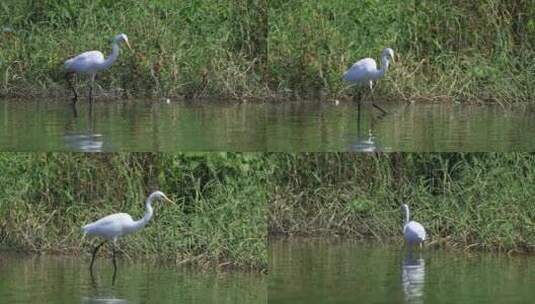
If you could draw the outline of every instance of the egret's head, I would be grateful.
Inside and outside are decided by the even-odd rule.
[[[402,204],[401,206],[401,210],[402,212],[406,212],[408,209],[409,208],[407,204]]]
[[[384,48],[382,52],[382,53],[381,57],[389,59],[394,62],[394,51],[390,48]]]
[[[124,33],[123,33],[116,35],[113,40],[114,42],[118,43],[122,43],[124,42],[131,50],[131,47],[129,43],[128,38]]]
[[[171,203],[175,203],[167,197],[163,192],[159,191],[154,191],[149,197],[150,200],[157,199],[163,200],[163,201]]]

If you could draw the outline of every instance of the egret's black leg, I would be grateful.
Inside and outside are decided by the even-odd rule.
[[[73,92],[74,98],[73,96],[72,102],[75,103],[78,99],[78,95],[76,90],[71,80],[73,80],[70,78],[73,78],[75,74],[73,73],[66,73],[65,76],[66,79],[69,86],[69,87]]]
[[[73,102],[71,105],[73,113],[74,118],[77,118],[78,116],[77,108],[76,107],[76,103]]]
[[[371,80],[369,83],[370,90],[372,95],[372,105],[377,109],[381,111],[383,115],[386,115],[387,113],[383,108],[375,104],[375,99],[374,97],[373,84]]]
[[[89,98],[91,105],[93,101],[93,90],[94,82],[96,74],[91,74],[90,77],[89,94]]]
[[[112,286],[115,282],[117,270],[116,259],[116,244],[114,241],[112,249],[112,258],[114,269],[113,275],[112,278]]]
[[[94,276],[92,271],[90,271],[91,282],[93,287],[94,288],[96,289],[97,288],[97,284]]]
[[[361,103],[359,99],[357,106],[357,124],[358,128],[360,128],[361,112]]]
[[[104,241],[97,246],[95,248],[93,252],[91,261],[90,266],[90,271],[92,274],[92,270],[95,257],[98,250],[106,241]]]
[[[114,268],[114,272],[115,272],[117,268],[116,261],[116,255],[115,244],[113,245],[112,254],[112,260]]]
[[[113,242],[113,246],[111,252],[112,259],[113,263],[113,274],[115,277],[115,273],[117,270],[117,263],[115,259],[115,246],[116,246],[115,242]]]
[[[89,101],[91,105],[93,102],[93,84],[94,83],[90,82],[89,89]]]
[[[372,101],[372,105],[376,108],[381,111],[383,115],[387,114],[387,113],[384,109],[377,105]]]

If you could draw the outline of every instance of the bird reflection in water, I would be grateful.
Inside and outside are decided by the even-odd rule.
[[[402,278],[401,276],[402,285],[405,296],[405,303],[423,303],[425,276],[425,260],[421,257],[419,252],[417,258],[412,250],[409,250],[405,257],[403,261],[402,268]]]
[[[124,299],[117,298],[112,294],[114,290],[113,287],[110,289],[99,289],[98,285],[97,280],[92,272],[90,272],[91,284],[93,288],[93,294],[82,298],[82,303],[107,303],[111,304],[113,303],[117,304],[121,303],[128,303],[128,301]],[[112,286],[116,285],[115,284],[116,278],[116,269],[114,269],[112,280]]]
[[[382,151],[382,150],[376,141],[376,138],[373,136],[372,129],[367,129],[367,133],[362,130],[361,107],[360,102],[357,106],[357,136],[356,140],[351,146],[351,150],[361,152],[371,152]],[[386,115],[382,114],[377,117],[378,120],[382,118]],[[375,118],[372,118],[372,127],[373,129],[373,125]]]
[[[93,131],[94,125],[93,110],[93,106],[92,102],[89,106],[87,117],[87,123],[88,129],[84,132],[68,132],[63,136],[65,143],[70,149],[78,151],[87,152],[102,152],[104,142],[102,134],[94,133]],[[72,123],[74,124],[79,115],[76,103],[71,103],[71,106],[73,114],[73,119]],[[72,128],[67,127],[67,130]]]
[[[93,297],[83,297],[81,303],[88,304],[125,304],[129,302],[125,299],[121,299],[113,297],[100,296],[97,296]]]

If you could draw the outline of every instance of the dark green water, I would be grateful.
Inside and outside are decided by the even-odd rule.
[[[90,259],[67,257],[33,256],[23,257],[0,253],[0,303],[230,303],[266,303],[267,294],[265,280],[261,274],[235,271],[227,272],[205,272],[187,268],[182,268],[171,265],[159,265],[155,262],[119,262],[115,284],[112,284],[113,269],[110,261],[102,258],[95,262],[95,276],[93,282],[87,268]]]
[[[151,151],[173,152],[180,151],[265,151],[264,108],[261,104],[235,104],[210,102],[170,103],[159,101],[96,101],[91,109],[84,100],[74,109],[68,101],[0,101],[0,150],[7,151],[138,151],[146,152]]]
[[[483,303],[532,303],[535,298],[535,257],[510,257],[506,255],[482,254],[468,254],[460,252],[448,252],[425,249],[420,253],[407,254],[403,249],[394,247],[376,247],[355,242],[293,241],[279,240],[270,242],[269,250],[270,260],[268,291],[268,304],[295,303],[464,303],[468,304]]]
[[[506,109],[499,106],[485,106],[438,104],[415,104],[411,105],[388,103],[381,104],[389,113],[383,117],[368,103],[364,103],[358,116],[356,103],[309,102],[259,103],[226,103],[201,100],[189,102],[137,101],[98,101],[91,110],[85,101],[79,102],[75,112],[67,100],[61,101],[40,100],[36,101],[0,101],[0,151],[161,151],[165,152],[188,151],[284,151],[289,152],[312,151],[453,151],[535,151],[535,111],[524,108]]]

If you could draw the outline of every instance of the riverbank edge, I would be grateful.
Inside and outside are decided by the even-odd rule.
[[[206,272],[243,272],[258,273],[262,275],[267,274],[267,265],[250,266],[246,267],[230,262],[217,262],[207,259],[202,259],[197,256],[192,256],[188,259],[178,260],[174,260],[154,255],[130,256],[124,253],[119,250],[117,257],[118,260],[129,263],[140,261],[157,265],[162,265],[173,266],[179,268],[190,268]],[[78,251],[72,251],[72,252],[60,250],[56,251],[48,251],[42,252],[30,251],[22,249],[0,247],[0,256],[10,255],[14,255],[26,257],[41,256],[45,256],[79,258],[81,262],[89,265],[91,258],[90,248],[86,251],[82,252]],[[100,253],[96,259],[111,260],[111,253],[104,249],[105,254]]]
[[[131,262],[134,261],[147,261],[158,262],[162,261],[170,265],[173,264],[178,267],[193,267],[205,271],[244,271],[251,272],[266,273],[268,265],[260,262],[248,264],[242,264],[224,259],[215,260],[208,257],[204,254],[194,255],[187,253],[183,253],[179,254],[174,258],[151,254],[135,255],[130,255],[122,250],[119,244],[117,253],[118,259]],[[46,249],[42,250],[33,250],[29,248],[20,248],[0,246],[0,256],[4,254],[9,254],[26,255],[30,256],[35,255],[64,256],[85,258],[89,263],[93,246],[88,244],[80,250],[69,248],[56,249],[50,250]],[[111,257],[111,252],[107,246],[103,246],[98,254],[98,258],[107,259]]]
[[[217,95],[199,95],[187,96],[183,95],[123,94],[116,91],[94,96],[94,101],[115,101],[147,99],[151,100],[180,102],[195,101],[213,101],[235,103],[243,102],[260,103],[283,103],[299,101],[345,102],[344,103],[356,101],[355,97],[348,95],[320,94],[309,94],[265,93],[257,95],[227,95],[223,94]],[[397,96],[390,94],[375,94],[372,96],[368,94],[363,94],[360,100],[378,100],[402,102],[407,104],[420,103],[433,103],[435,104],[444,103],[448,104],[453,103],[471,105],[485,105],[498,104],[502,106],[517,104],[524,104],[534,102],[535,98],[525,99],[521,99],[514,102],[506,102],[482,96],[481,98],[472,98],[460,99],[456,96],[434,95],[401,96]],[[36,91],[29,94],[23,93],[18,93],[0,94],[0,99],[12,101],[29,101],[37,99],[59,99],[71,101],[72,95],[67,93],[59,94],[51,93],[46,90]],[[83,102],[87,99],[86,94],[82,94],[78,101]]]
[[[276,242],[290,242],[294,241],[301,242],[318,242],[330,244],[337,244],[347,242],[363,243],[368,245],[371,244],[388,247],[406,247],[401,233],[397,236],[392,236],[387,238],[379,239],[357,237],[354,235],[326,233],[308,233],[304,232],[296,233],[268,232],[268,249],[271,243]],[[535,256],[535,244],[531,245],[531,249],[523,250],[511,249],[507,250],[496,250],[496,248],[484,248],[473,245],[475,244],[464,245],[458,242],[449,243],[442,239],[426,241],[423,246],[423,250],[429,249],[434,250],[444,250],[456,252],[484,253],[513,255],[530,256]]]

